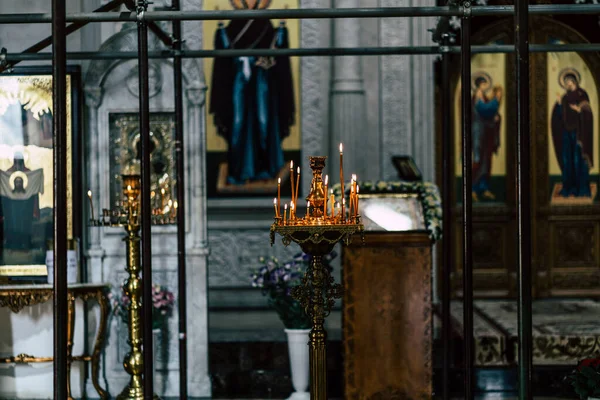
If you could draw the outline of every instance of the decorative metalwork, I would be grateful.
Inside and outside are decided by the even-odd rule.
[[[325,318],[329,315],[336,299],[341,298],[343,293],[342,285],[334,283],[334,279],[322,262],[322,257],[331,252],[337,243],[342,242],[347,245],[351,243],[353,234],[360,233],[364,242],[364,228],[357,213],[358,205],[352,201],[358,201],[353,178],[349,212],[347,216],[341,208],[339,214],[327,212],[327,178],[324,185],[322,171],[325,165],[325,157],[310,157],[310,163],[313,174],[310,193],[307,197],[307,212],[305,217],[297,218],[295,211],[296,197],[290,210],[290,220],[276,211],[275,223],[271,226],[270,233],[271,245],[274,245],[275,233],[282,235],[282,242],[286,246],[293,242],[298,243],[304,252],[311,256],[311,262],[302,280],[302,284],[292,289],[292,296],[299,301],[312,320],[312,329],[310,333],[310,350],[311,400],[325,400],[327,396],[326,355],[326,341],[327,335],[324,325]],[[344,173],[340,171],[341,181]]]
[[[20,312],[24,308],[47,302],[51,298],[53,293],[51,289],[35,291],[25,289],[23,290],[0,291],[0,307],[8,307],[12,312],[16,313]]]

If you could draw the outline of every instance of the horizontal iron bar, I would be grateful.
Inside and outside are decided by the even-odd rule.
[[[193,11],[151,11],[143,13],[140,18],[149,21],[206,20],[225,20],[257,18],[282,19],[318,19],[341,18],[377,18],[462,16],[464,12],[463,7],[438,6],[440,7],[406,7],[384,8],[340,8],[265,10],[215,10]],[[600,4],[547,4],[529,6],[529,15],[569,14],[573,15],[594,14],[600,14]],[[66,22],[104,22],[137,21],[138,17],[136,13],[132,11],[124,12],[88,13],[74,13],[67,15]],[[51,23],[51,13],[25,14],[0,14],[0,24]],[[514,6],[476,6],[471,8],[471,16],[509,16],[514,15]]]
[[[432,46],[374,47],[352,48],[309,48],[287,49],[209,50],[181,51],[181,58],[241,57],[246,56],[358,56],[403,55],[438,54],[445,52],[444,47]],[[591,44],[576,44],[554,45],[548,44],[530,45],[530,52],[600,52],[600,42]],[[69,60],[106,60],[137,59],[137,52],[71,52],[66,54]],[[50,60],[53,53],[46,53],[29,54],[25,53],[7,54],[6,58],[7,62]],[[513,45],[477,45],[471,47],[473,53],[513,53],[515,50]],[[149,52],[149,57],[155,59],[172,58],[176,53],[170,50]],[[460,46],[449,46],[447,52],[460,54]]]

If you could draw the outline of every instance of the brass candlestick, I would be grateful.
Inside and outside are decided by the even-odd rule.
[[[141,189],[141,182],[140,175],[123,175],[123,186],[124,202],[123,207],[110,213],[108,210],[104,210],[102,220],[91,220],[92,226],[102,226],[123,227],[128,235],[123,239],[126,243],[126,253],[127,263],[126,270],[129,275],[123,286],[123,290],[130,300],[127,310],[129,317],[128,329],[130,350],[125,356],[123,363],[124,369],[131,377],[129,383],[115,399],[120,400],[144,400],[143,373],[144,369],[143,364],[142,337],[143,333],[141,321],[142,313],[142,283],[139,275],[141,267],[140,244],[139,196]],[[152,398],[159,399],[154,393]]]
[[[286,222],[277,217],[270,230],[271,245],[274,245],[275,232],[282,236],[282,242],[286,246],[293,242],[298,243],[304,252],[311,256],[311,262],[302,280],[302,284],[292,289],[292,296],[301,303],[307,313],[312,319],[312,329],[310,333],[310,391],[312,400],[327,400],[326,340],[327,334],[324,325],[325,318],[329,315],[336,299],[341,298],[343,293],[342,285],[334,283],[334,279],[322,262],[322,257],[330,253],[338,242],[342,242],[348,245],[351,241],[352,235],[356,233],[363,234],[364,228],[357,214],[346,218],[342,214],[330,216],[323,212],[325,197],[322,175],[326,157],[309,157],[313,176],[310,193],[306,198],[307,202],[310,206],[306,216]]]

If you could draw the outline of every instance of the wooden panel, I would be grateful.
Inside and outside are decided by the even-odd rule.
[[[345,289],[343,304],[343,318],[345,377],[345,391],[347,399],[432,399],[432,324],[431,301],[431,242],[426,234],[371,233],[366,235],[366,245],[344,247],[343,260],[343,278]]]
[[[509,239],[513,223],[504,216],[488,216],[486,220],[481,221],[481,216],[474,216],[472,245],[473,253],[473,277],[474,297],[507,297],[513,292],[513,281],[511,274],[510,266],[515,265],[511,261],[514,257],[514,247]],[[452,277],[452,292],[455,297],[462,297],[463,256],[462,251],[462,237],[463,233],[460,219],[455,226],[455,233],[454,240],[456,244],[454,256],[455,265]]]
[[[593,268],[598,267],[598,226],[595,222],[576,221],[551,223],[551,252],[550,265],[552,269],[559,268]]]

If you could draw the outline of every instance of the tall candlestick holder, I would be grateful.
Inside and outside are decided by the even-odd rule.
[[[312,320],[312,329],[309,336],[310,372],[310,391],[312,400],[327,400],[326,340],[327,334],[324,325],[325,319],[330,313],[336,299],[342,298],[343,286],[336,283],[327,268],[322,264],[322,257],[330,253],[336,244],[342,242],[348,246],[354,234],[360,233],[364,243],[364,229],[358,214],[344,215],[340,213],[328,213],[326,205],[326,193],[323,182],[322,175],[326,157],[322,156],[309,157],[313,176],[309,195],[306,197],[307,207],[306,217],[285,219],[276,215],[275,220],[270,229],[271,246],[274,244],[276,233],[280,235],[285,246],[293,242],[299,244],[303,251],[311,257],[311,262],[302,280],[302,284],[292,289],[292,296],[298,300]]]
[[[125,371],[131,376],[128,384],[116,398],[118,400],[144,400],[143,374],[144,368],[143,364],[142,339],[142,283],[139,275],[141,267],[140,238],[140,206],[139,197],[141,189],[141,180],[140,175],[122,175],[124,200],[121,207],[111,210],[103,210],[102,218],[89,220],[92,226],[121,227],[125,228],[126,256],[127,262],[126,269],[128,277],[123,286],[123,290],[130,300],[127,310],[128,314],[128,331],[130,350],[125,356],[123,363]],[[152,224],[158,224],[167,223],[163,214],[159,215],[152,215]],[[153,393],[153,399],[160,399],[157,395]]]

